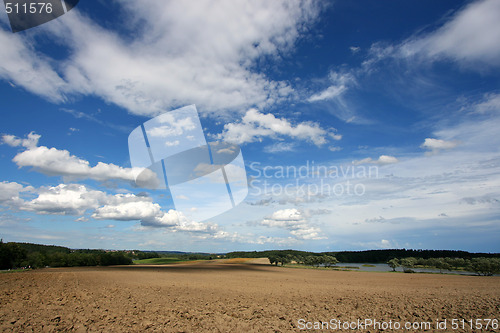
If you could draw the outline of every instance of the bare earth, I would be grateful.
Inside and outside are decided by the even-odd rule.
[[[274,332],[300,331],[299,318],[309,322],[337,320],[350,322],[359,320],[372,319],[382,322],[432,322],[434,332],[436,320],[448,320],[447,332],[473,331],[469,329],[451,330],[451,319],[500,318],[500,277],[453,276],[449,275],[352,272],[274,267],[262,264],[267,260],[218,260],[216,261],[160,266],[138,266],[79,268],[57,268],[15,273],[0,273],[0,330],[17,332],[70,331],[138,332],[147,331],[170,332]],[[413,328],[402,332],[421,331]],[[370,327],[371,332],[379,331]]]

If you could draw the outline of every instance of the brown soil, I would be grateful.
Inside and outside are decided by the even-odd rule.
[[[500,318],[500,277],[459,276],[430,274],[376,273],[284,268],[261,264],[267,260],[218,260],[216,261],[160,266],[139,266],[80,268],[58,268],[0,274],[0,330],[21,332],[68,331],[140,332],[145,331],[172,332],[275,332],[299,331],[299,318],[309,322],[337,320],[352,322],[369,318],[382,322],[431,322],[434,332],[436,320],[448,320],[446,332],[473,331],[469,328],[451,330],[451,319]],[[413,332],[421,330],[412,329],[399,331]],[[370,327],[371,332],[379,331]]]

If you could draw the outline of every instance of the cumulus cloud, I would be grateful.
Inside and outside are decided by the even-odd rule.
[[[387,155],[380,155],[378,159],[374,160],[371,158],[367,158],[360,160],[356,160],[352,162],[354,165],[369,164],[375,164],[382,165],[398,163],[399,161],[396,157]]]
[[[340,134],[336,133],[336,131],[334,132],[330,132],[329,135],[332,139],[337,141],[341,140],[343,136]]]
[[[309,141],[318,146],[324,145],[327,141],[326,137],[328,134],[327,130],[321,128],[319,124],[312,122],[302,122],[294,125],[288,120],[284,118],[277,118],[272,114],[264,114],[255,109],[249,109],[240,122],[226,124],[222,133],[218,137],[228,142],[238,144],[249,143],[257,141],[261,141],[265,137],[277,138],[285,136],[290,138]]]
[[[154,218],[160,214],[161,210],[161,205],[152,202],[146,198],[143,197],[138,200],[116,200],[96,209],[92,215],[92,218],[102,220],[108,220],[129,221],[146,219],[147,220]]]
[[[12,205],[16,206],[21,204],[24,200],[20,198],[20,194],[24,192],[30,192],[34,190],[34,188],[30,186],[25,186],[21,184],[14,182],[2,181],[0,184],[0,204],[5,205]]]
[[[35,212],[39,214],[77,215],[81,215],[87,210],[96,208],[107,200],[107,194],[101,191],[87,189],[87,186],[75,184],[61,184],[54,187],[42,188],[38,190],[38,197],[23,204],[21,209],[27,211]]]
[[[23,139],[17,137],[13,135],[6,134],[2,135],[2,143],[6,144],[12,147],[16,147],[21,146],[29,149],[37,147],[40,137],[42,137],[34,132],[30,132],[27,136],[28,137]]]
[[[140,221],[142,226],[147,227],[151,227],[166,228],[173,232],[182,231],[200,233],[215,233],[220,230],[216,224],[197,222],[190,220],[181,212],[171,209],[167,211],[163,211],[160,205],[153,202],[149,197],[140,197],[133,195],[117,195],[107,200],[107,204],[96,209],[92,215],[92,218],[99,220],[136,221]]]
[[[142,226],[167,228],[170,232],[190,232],[215,234],[221,230],[216,224],[196,222],[189,219],[181,212],[174,210],[163,211],[160,205],[153,202],[151,198],[143,195],[125,194],[111,195],[105,192],[91,189],[82,184],[62,184],[55,186],[36,189],[13,182],[0,182],[0,204],[6,206],[39,214],[66,215],[81,215],[88,211],[92,211],[91,217],[97,220],[140,221]],[[19,194],[24,192],[30,192],[38,194],[35,199],[24,201]],[[75,221],[87,221],[86,217],[80,217]]]
[[[298,239],[324,239],[325,237],[320,236],[321,231],[319,228],[309,225],[307,220],[299,210],[293,208],[291,209],[285,209],[276,211],[271,215],[262,220],[260,224],[265,226],[279,228],[287,230],[294,236]]]
[[[52,101],[64,102],[68,95],[80,94],[97,96],[137,114],[148,115],[177,106],[195,103],[204,111],[244,110],[252,105],[266,106],[286,99],[293,95],[293,90],[287,82],[272,80],[252,70],[256,60],[264,56],[279,58],[281,54],[289,52],[306,28],[315,22],[322,5],[313,1],[253,1],[249,3],[229,1],[219,1],[215,7],[212,2],[201,0],[194,6],[186,2],[175,1],[120,2],[119,9],[123,14],[116,23],[135,33],[122,36],[115,31],[102,28],[76,8],[71,13],[40,28],[50,30],[48,37],[68,48],[70,57],[64,61],[52,59],[38,51],[36,42],[23,35],[0,30],[0,45],[10,45],[0,51],[0,77]]]
[[[458,145],[458,141],[447,141],[439,139],[430,138],[426,138],[424,142],[421,146],[421,148],[432,150],[434,153],[438,152],[441,150],[446,150],[454,148]]]
[[[0,205],[13,209],[45,215],[67,215],[78,216],[90,211],[92,219],[99,220],[126,221],[140,221],[142,228],[162,228],[169,232],[186,232],[197,235],[202,238],[221,239],[232,241],[252,242],[251,238],[242,236],[237,233],[230,233],[223,230],[216,224],[197,222],[188,218],[181,212],[171,209],[163,211],[161,206],[153,201],[149,196],[138,194],[119,194],[111,195],[105,192],[91,189],[84,185],[78,184],[61,184],[56,186],[36,188],[12,182],[2,181],[0,185]],[[34,199],[28,200],[22,199],[20,195],[27,192],[37,195]],[[75,219],[76,222],[87,222],[88,218],[83,215]],[[105,228],[114,228],[115,224],[108,224]]]
[[[19,138],[15,136],[6,134],[2,136],[2,142],[11,146],[16,147],[21,146],[27,149],[17,154],[13,159],[17,166],[22,167],[31,167],[44,174],[52,176],[61,176],[70,179],[92,179],[100,181],[112,180],[135,181],[135,176],[141,172],[142,168],[124,168],[116,165],[99,162],[93,168],[89,162],[70,154],[68,150],[62,150],[37,145],[40,135],[31,132],[25,139]],[[145,169],[147,181],[153,183],[158,181],[155,174],[147,169]]]

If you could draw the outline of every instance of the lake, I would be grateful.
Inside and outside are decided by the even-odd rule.
[[[346,266],[349,267],[359,267],[357,268],[346,268],[358,271],[379,272],[388,272],[393,270],[386,264],[381,264],[359,263],[338,263],[335,267],[341,268]],[[440,269],[428,268],[412,268],[413,271],[419,273],[440,273]],[[453,274],[468,275],[477,275],[473,272],[459,271],[450,270],[452,271],[442,270],[443,273]],[[403,267],[398,267],[395,271],[403,272]],[[367,267],[362,265],[369,265],[375,267]]]

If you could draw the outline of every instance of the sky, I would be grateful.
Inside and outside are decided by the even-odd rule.
[[[328,251],[395,248],[467,250],[477,252],[500,252],[500,20],[499,0],[461,1],[400,0],[376,1],[196,1],[95,1],[82,1],[66,14],[45,24],[13,34],[6,13],[0,10],[0,237],[5,241],[29,242],[81,248],[198,251],[219,253],[237,250],[289,249]],[[128,139],[131,132],[154,117],[195,104],[206,141],[240,146],[249,193],[242,202],[214,217],[195,219],[196,208],[216,197],[216,190],[202,188],[180,192],[142,188],[136,183],[137,169],[130,161]],[[187,127],[172,122],[168,129],[183,134]]]

